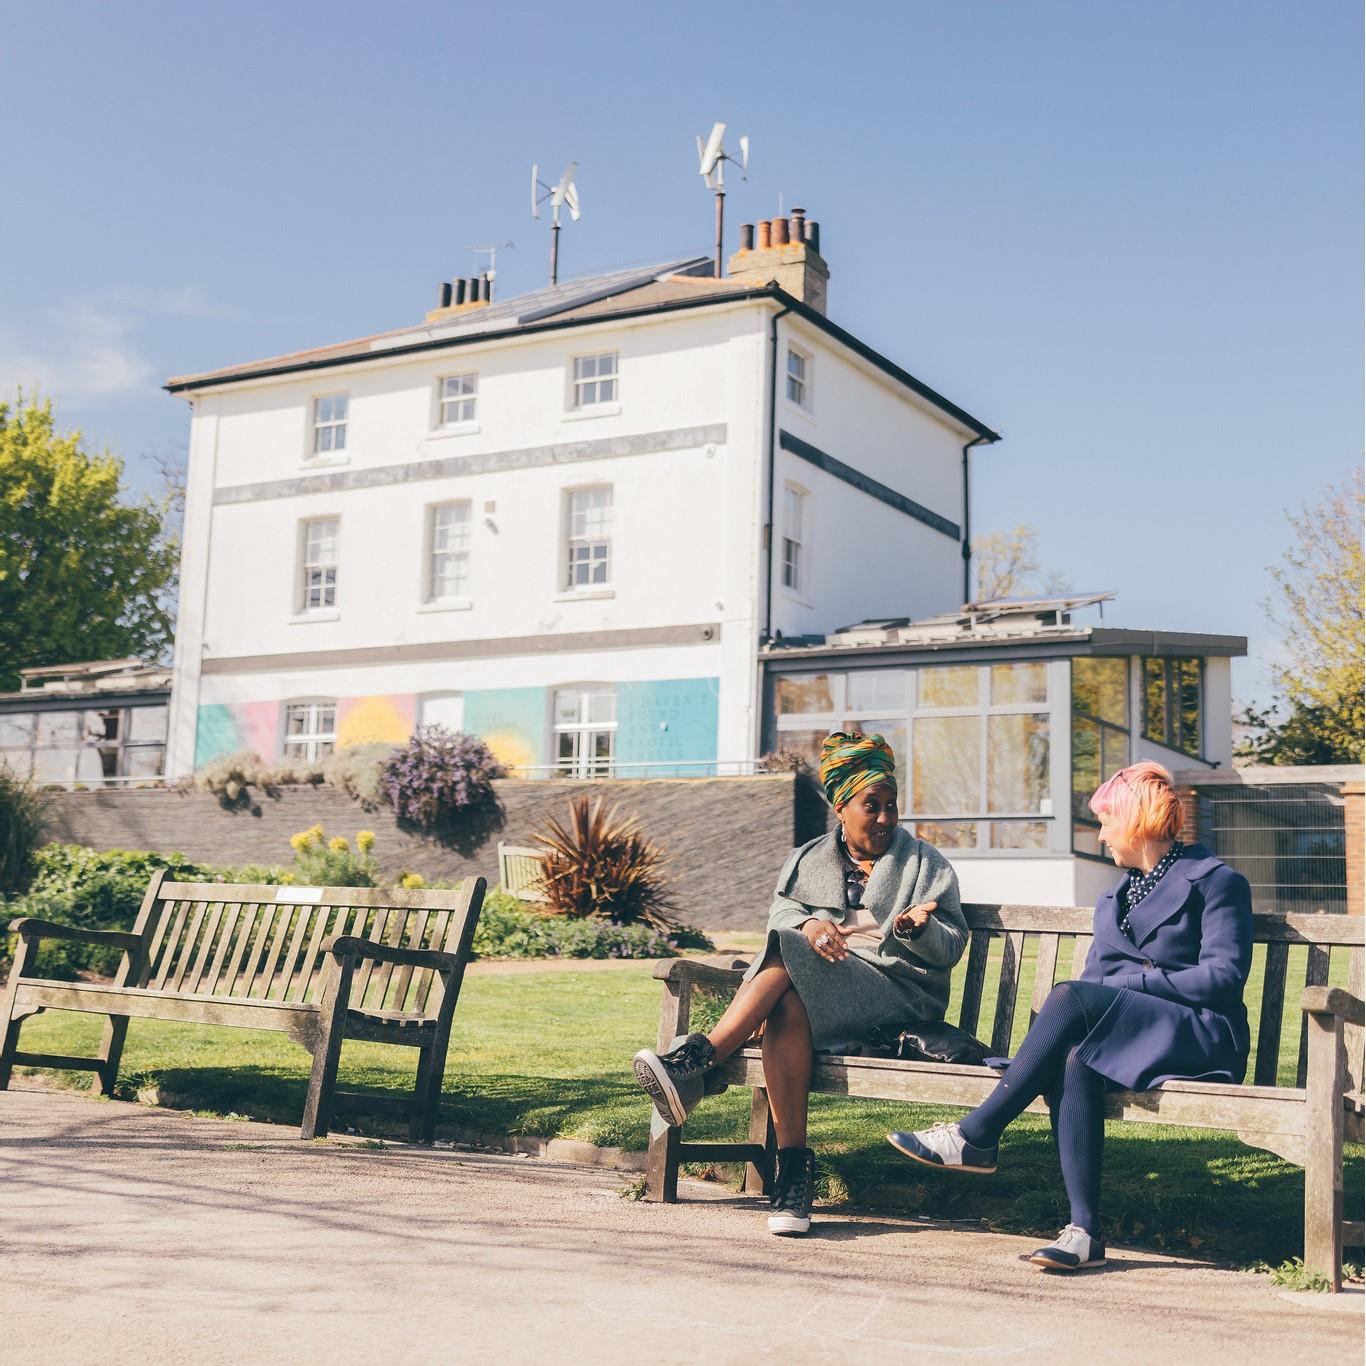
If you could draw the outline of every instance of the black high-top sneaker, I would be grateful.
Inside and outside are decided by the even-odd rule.
[[[772,1213],[768,1219],[768,1229],[772,1234],[787,1236],[806,1234],[810,1226],[815,1180],[815,1153],[808,1147],[778,1149],[778,1170],[771,1202]]]
[[[642,1049],[633,1056],[633,1068],[637,1081],[649,1095],[657,1112],[667,1125],[680,1126],[703,1094],[703,1076],[715,1063],[715,1050],[704,1034],[694,1033],[666,1053],[659,1054],[649,1049]]]

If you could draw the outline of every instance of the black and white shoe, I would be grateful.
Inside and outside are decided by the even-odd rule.
[[[1068,1224],[1052,1243],[1035,1251],[1028,1259],[1031,1263],[1045,1269],[1071,1271],[1106,1264],[1106,1245],[1075,1224]]]
[[[768,1219],[768,1232],[781,1236],[798,1236],[806,1233],[810,1228],[815,1179],[815,1154],[809,1147],[778,1149],[778,1168],[771,1203],[772,1212]]]
[[[704,1034],[693,1033],[663,1055],[647,1048],[639,1051],[633,1057],[633,1068],[637,1081],[650,1097],[658,1114],[669,1126],[680,1126],[703,1095],[703,1075],[715,1063],[715,1050]]]
[[[967,1142],[957,1123],[938,1123],[925,1130],[910,1132],[895,1131],[887,1136],[890,1143],[906,1156],[919,1163],[947,1170],[978,1174],[992,1174],[997,1170],[998,1147],[978,1148]]]

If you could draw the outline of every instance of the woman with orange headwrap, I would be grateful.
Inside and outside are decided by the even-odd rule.
[[[953,869],[939,852],[899,826],[895,756],[881,735],[836,732],[823,742],[820,778],[839,821],[838,829],[793,851],[781,871],[769,915],[767,943],[719,1023],[706,1035],[693,1033],[665,1054],[644,1048],[634,1056],[635,1075],[666,1123],[679,1126],[702,1095],[704,1074],[725,1060],[763,1025],[763,1066],[780,1151],[769,1228],[775,1234],[801,1234],[809,1228],[816,1158],[807,1144],[807,1098],[814,1050],[845,1051],[876,1029],[891,1032],[918,1022],[942,1018],[948,1002],[950,972],[966,948],[968,933]]]

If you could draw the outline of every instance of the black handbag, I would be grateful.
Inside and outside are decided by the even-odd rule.
[[[983,1066],[991,1050],[968,1032],[943,1020],[918,1023],[900,1031],[887,1031],[876,1027],[870,1031],[866,1041],[867,1050],[878,1055],[908,1060]]]

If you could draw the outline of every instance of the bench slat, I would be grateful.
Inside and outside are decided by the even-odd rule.
[[[344,909],[338,912],[329,906],[320,910],[313,923],[313,931],[302,959],[286,992],[286,1000],[292,995],[294,1000],[305,1001],[310,1000],[315,973],[318,971],[321,946],[327,936],[329,925],[335,916],[339,926],[344,922],[346,913]]]
[[[376,965],[373,959],[366,959],[358,965],[353,975],[351,1000],[354,1008],[363,1009],[369,1004],[367,1000],[367,989]],[[369,920],[367,931],[361,936],[373,942],[382,942],[392,912],[391,908],[379,908],[374,911],[373,919]]]
[[[309,926],[326,915],[325,907],[302,906],[296,911],[293,932],[278,970],[268,982],[265,994],[268,999],[287,1000],[295,969]]]
[[[208,921],[200,938],[197,951],[189,973],[188,986],[191,991],[199,991],[205,965],[209,958],[209,952],[213,945],[224,913],[224,906],[220,901],[211,905]]]
[[[248,948],[254,936],[256,924],[261,917],[263,907],[258,904],[248,904],[238,926],[238,936],[229,967],[221,985],[224,989],[223,994],[231,996],[236,994],[236,987]]]
[[[256,996],[255,984],[269,949],[282,907],[273,903],[262,907],[263,914],[258,923],[251,945],[248,950],[242,975],[237,983],[233,995],[248,998]]]
[[[149,984],[160,990],[164,988],[187,915],[188,903],[176,901],[170,928],[165,938],[156,972]]]
[[[212,994],[216,992],[220,976],[242,907],[236,904],[230,904],[225,907],[226,915],[222,930],[213,958],[201,984],[206,994]]]
[[[189,919],[188,927],[179,946],[178,959],[173,973],[168,977],[167,984],[170,990],[181,991],[189,972],[193,956],[200,946],[199,933],[210,903],[200,903],[195,905]]]
[[[436,913],[433,919],[429,947],[446,951],[454,951],[458,936],[458,932],[452,937],[448,938],[448,932],[455,918],[452,912],[444,910]],[[416,974],[419,979],[414,989],[414,1002],[413,1009],[425,1013],[435,974],[428,969]]]
[[[386,997],[394,972],[395,965],[391,962],[386,962],[377,966],[372,985],[374,1009],[385,1010]],[[391,947],[399,947],[411,913],[405,910],[396,910],[391,911],[383,939],[379,941]]]
[[[991,936],[985,930],[974,930],[971,935],[960,1015],[959,1027],[971,1034],[976,1034],[980,1015],[988,958],[991,944]]]
[[[1258,1027],[1256,1060],[1253,1079],[1258,1085],[1275,1085],[1277,1080],[1289,947],[1284,941],[1266,944],[1262,1002]]]
[[[399,969],[394,982],[392,1008],[398,1011],[404,1011],[414,970],[411,965],[405,964]],[[407,947],[416,949],[423,947],[423,938],[430,913],[424,910],[409,916],[410,926]]]
[[[1328,984],[1329,964],[1329,949],[1318,945],[1310,945],[1307,958],[1305,986],[1322,986]],[[1301,1087],[1305,1085],[1307,1073],[1308,1043],[1308,1015],[1301,1014],[1300,1019],[1296,1085]]]
[[[996,1054],[1004,1055],[1009,1054],[1021,967],[1024,936],[1023,931],[1010,931],[1003,936],[1003,950],[995,1015],[990,1046]]]
[[[285,902],[277,914],[267,954],[260,973],[251,988],[251,995],[263,999],[269,999],[273,982],[283,949],[295,921],[301,912],[299,907]],[[302,911],[305,915],[311,912],[311,907]]]
[[[428,909],[458,910],[462,904],[462,893],[459,889],[345,888],[316,888],[321,894],[316,901],[310,899],[309,904],[336,907]],[[162,896],[167,900],[270,904],[298,890],[271,884],[200,884],[167,882],[162,885]]]
[[[1029,1022],[1031,1028],[1037,1015],[1052,989],[1056,968],[1059,949],[1059,934],[1043,934],[1039,937],[1036,964],[1036,972],[1033,987]]]
[[[1079,934],[1074,937],[1070,974],[1070,980],[1079,980],[1082,975],[1092,942],[1093,936],[1089,934]]]

